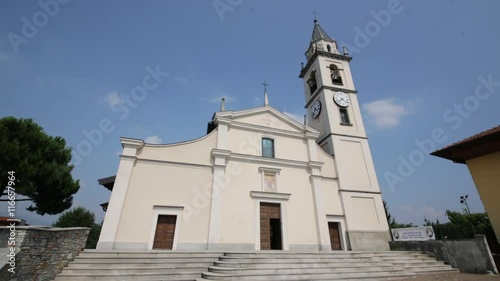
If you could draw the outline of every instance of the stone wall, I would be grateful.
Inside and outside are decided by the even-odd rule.
[[[432,255],[438,260],[443,261],[447,264],[449,264],[454,268],[458,268],[462,272],[483,274],[490,273],[499,274],[496,267],[485,237],[484,235],[477,235],[474,239],[454,240],[439,241],[435,240],[423,241],[399,241],[389,242],[391,250],[400,251],[421,251]]]
[[[15,226],[15,261],[11,258],[7,256],[7,261],[4,256],[0,261],[0,280],[37,281],[51,280],[76,256],[84,249],[90,228],[60,228],[25,226]],[[2,227],[0,230],[0,248],[4,248],[0,252],[10,254],[12,245],[7,245],[11,230],[7,227]],[[10,271],[13,265],[15,274]]]

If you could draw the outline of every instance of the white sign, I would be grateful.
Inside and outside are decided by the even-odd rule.
[[[403,228],[391,229],[392,234],[394,242],[395,241],[416,241],[435,240],[435,235],[432,226],[425,226],[427,227],[423,227]]]

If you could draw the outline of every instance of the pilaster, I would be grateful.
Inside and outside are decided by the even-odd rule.
[[[133,168],[137,158],[137,153],[141,150],[144,145],[143,140],[124,138],[120,139],[123,149],[123,151],[120,157],[120,161],[115,181],[108,206],[97,246],[97,250],[110,250],[114,248],[116,234],[118,229],[122,211],[131,177]]]

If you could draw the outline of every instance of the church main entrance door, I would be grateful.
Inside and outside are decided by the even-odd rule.
[[[173,246],[174,237],[176,224],[176,215],[159,215],[158,217],[153,246],[153,249],[166,249],[171,250]]]
[[[282,250],[282,242],[281,215],[280,204],[260,202],[260,224],[261,246],[261,250]]]

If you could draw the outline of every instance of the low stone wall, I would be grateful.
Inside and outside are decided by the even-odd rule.
[[[458,268],[462,272],[483,274],[490,273],[498,274],[495,264],[487,243],[486,237],[483,235],[478,235],[473,239],[437,241],[436,240],[422,241],[399,241],[389,242],[391,250],[398,251],[421,251],[432,255],[438,260],[443,261],[447,264],[449,264],[454,268]]]
[[[8,244],[12,231],[7,227],[0,227],[0,246],[3,257],[0,260],[0,280],[37,281],[51,280],[76,256],[84,249],[90,228],[59,228],[27,226],[15,226],[15,244]],[[7,256],[3,255],[7,251]]]

